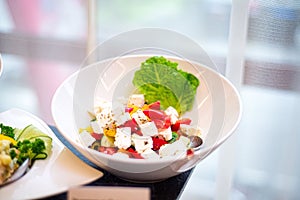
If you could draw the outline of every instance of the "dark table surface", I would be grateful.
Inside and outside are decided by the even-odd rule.
[[[111,186],[134,187],[145,187],[150,188],[151,192],[151,199],[164,200],[173,200],[179,198],[192,172],[192,169],[183,173],[160,182],[150,183],[136,183],[130,182],[123,180],[104,170],[96,166],[85,158],[73,147],[68,143],[54,126],[49,126],[55,134],[64,144],[66,146],[75,154],[88,164],[102,171],[104,175],[97,180],[86,185],[87,186]],[[56,200],[67,199],[67,192],[60,194],[43,199],[45,200]]]

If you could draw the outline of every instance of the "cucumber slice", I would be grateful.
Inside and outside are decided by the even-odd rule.
[[[37,138],[39,138],[43,140],[45,144],[46,150],[45,148],[45,153],[49,155],[51,153],[52,145],[52,138],[44,133],[40,130],[34,126],[33,125],[29,125],[24,128],[24,129],[20,131],[19,129],[17,132],[17,137],[16,141],[22,141],[26,139],[31,141],[31,142],[35,140]],[[39,158],[40,159],[47,157],[47,155],[40,154],[42,155],[39,155],[43,157]]]

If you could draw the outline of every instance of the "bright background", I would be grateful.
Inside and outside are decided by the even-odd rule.
[[[4,70],[0,80],[0,112],[15,107],[29,111],[43,119],[49,124],[53,124],[50,110],[51,98],[59,84],[68,76],[79,68],[86,55],[95,45],[125,31],[147,27],[167,28],[183,34],[191,38],[204,48],[219,68],[220,73],[225,74],[228,52],[228,41],[230,29],[230,19],[233,5],[239,1],[221,0],[183,0],[147,1],[133,0],[127,1],[115,0],[105,1],[63,0],[58,2],[49,0],[0,0],[0,50],[4,63]],[[299,187],[300,183],[300,125],[299,121],[300,113],[300,72],[300,1],[252,0],[246,5],[249,12],[247,23],[247,36],[245,49],[242,80],[240,91],[244,107],[241,123],[234,137],[221,148],[198,165],[180,199],[243,199],[300,199]],[[228,183],[233,184],[227,192]],[[226,173],[227,178],[223,178],[222,172]]]

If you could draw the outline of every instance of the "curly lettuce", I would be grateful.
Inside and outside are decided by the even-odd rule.
[[[168,60],[162,56],[154,56],[141,63],[141,66],[139,70],[134,73],[133,83],[140,93],[144,94],[146,100],[150,103],[154,102],[159,100],[162,108],[165,109],[170,106],[174,107],[180,115],[187,111],[191,110],[193,105],[198,85],[199,87],[200,81],[193,74],[189,73],[177,68],[179,63],[173,62]]]

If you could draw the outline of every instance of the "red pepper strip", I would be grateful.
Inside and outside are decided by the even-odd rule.
[[[160,110],[160,101],[155,101],[157,102],[154,102],[150,104],[149,103],[149,108],[152,109],[156,110]]]
[[[158,137],[152,137],[153,144],[153,148],[151,148],[155,151],[161,149],[159,148],[165,144],[167,144],[167,142],[165,140]]]

